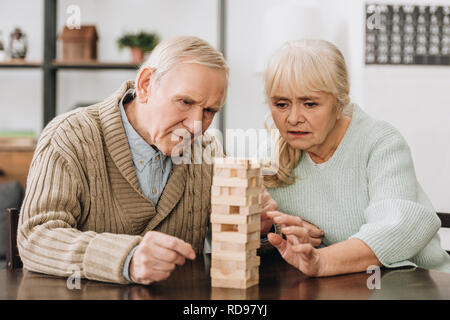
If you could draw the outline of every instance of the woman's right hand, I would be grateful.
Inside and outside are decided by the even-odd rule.
[[[277,234],[271,233],[267,236],[269,241],[279,252],[285,261],[292,265],[308,276],[321,276],[325,267],[322,257],[320,253],[320,249],[316,249],[312,244],[309,232],[305,227],[301,218],[297,216],[290,215],[275,211],[267,214],[268,216],[272,217],[274,222],[282,226],[281,232],[286,238],[285,240]]]
[[[319,247],[322,242],[322,240],[324,233],[321,229],[314,225],[310,223],[303,220],[302,219],[303,225],[303,227],[308,231],[310,238],[310,242],[313,247]]]
[[[308,231],[309,239],[310,244],[314,247],[318,247],[321,245],[324,232],[319,228],[313,224],[310,223],[304,220],[301,220],[302,226]],[[278,211],[271,211],[266,213],[273,219],[274,218],[278,216],[282,216],[286,214],[283,213]],[[282,223],[281,225],[283,229],[283,227],[287,227],[290,223],[286,224]],[[297,218],[301,219],[302,218],[296,217]],[[290,216],[293,217],[295,216]]]

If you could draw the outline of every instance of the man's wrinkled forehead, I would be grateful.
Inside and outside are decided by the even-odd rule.
[[[221,106],[225,97],[227,89],[227,84],[226,77],[216,77],[217,81],[211,81],[210,75],[201,76],[201,71],[194,68],[190,68],[187,70],[181,66],[178,66],[178,68],[174,68],[166,74],[164,78],[160,80],[160,84],[164,83],[165,87],[169,89],[170,94],[173,99],[177,98],[180,99],[188,99],[193,100],[197,103],[205,103],[213,105]],[[210,69],[223,74],[222,70],[215,68],[210,68]]]

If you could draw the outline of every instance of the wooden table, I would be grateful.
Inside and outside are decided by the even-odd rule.
[[[12,272],[5,270],[0,270],[0,299],[71,299],[113,300],[122,299],[158,299],[176,300],[180,299],[195,300],[199,299],[206,300],[234,300],[251,299],[255,300],[306,299],[332,300],[337,299],[367,300],[376,299],[428,299],[433,300],[450,299],[450,274],[422,269],[407,269],[387,270],[381,269],[381,289],[368,289],[367,281],[371,274],[361,273],[321,278],[309,278],[282,260],[278,252],[262,257],[260,269],[260,284],[246,290],[238,289],[210,288],[210,282],[209,271],[210,255],[199,256],[195,261],[189,261],[183,266],[174,271],[170,278],[162,282],[152,284],[148,286],[134,285],[118,285],[86,280],[81,280],[81,288],[71,290],[67,288],[67,279],[40,274],[24,270]]]

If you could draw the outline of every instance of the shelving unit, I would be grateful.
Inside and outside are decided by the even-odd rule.
[[[76,63],[57,60],[56,55],[57,31],[57,0],[44,0],[44,30],[43,61],[24,61],[0,62],[0,69],[41,69],[43,72],[43,109],[43,128],[56,116],[57,75],[58,71],[63,70],[137,70],[139,66],[131,63],[113,62],[84,62]],[[225,46],[226,0],[218,0],[218,42],[219,48],[225,56]],[[219,114],[219,129],[222,130],[225,126],[223,114]]]
[[[18,61],[9,61],[7,62],[0,62],[0,68],[40,68],[42,67],[42,63],[40,62],[36,62],[26,61],[22,62]]]
[[[0,69],[41,69],[43,73],[43,127],[56,116],[57,72],[60,70],[65,70],[69,69],[74,70],[136,70],[139,66],[128,63],[102,62],[85,62],[75,63],[56,60],[57,24],[57,0],[44,0],[44,54],[44,58],[42,62],[34,61],[12,61],[0,63]]]
[[[136,69],[140,66],[134,64],[126,63],[104,62],[83,62],[77,63],[54,60],[52,64],[53,68],[58,69],[79,69],[100,70],[104,69],[111,70],[125,70]]]

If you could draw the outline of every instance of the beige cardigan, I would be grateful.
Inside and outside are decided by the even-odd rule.
[[[122,123],[118,105],[120,99],[134,83],[130,81],[123,84],[113,95],[102,102],[86,108],[81,108],[57,117],[51,121],[41,134],[28,176],[26,194],[21,212],[18,236],[18,247],[25,268],[33,271],[62,276],[69,276],[79,269],[81,277],[108,282],[127,283],[122,274],[124,261],[131,249],[138,244],[147,231],[154,230],[178,237],[191,244],[198,255],[202,251],[210,210],[210,191],[212,179],[212,166],[207,164],[174,165],[173,170],[156,208],[141,192],[135,172],[129,147]],[[203,149],[207,146],[217,152],[221,152],[211,137],[203,140]]]

